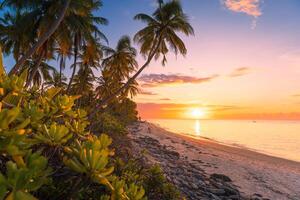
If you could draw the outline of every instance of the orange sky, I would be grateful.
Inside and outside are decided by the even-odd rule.
[[[221,1],[206,1],[205,6],[202,1],[189,3],[184,1],[185,10],[189,14],[196,33],[195,37],[183,38],[187,46],[188,54],[185,58],[168,55],[168,65],[163,68],[159,62],[153,62],[139,79],[143,92],[134,99],[138,102],[139,113],[143,118],[190,118],[186,113],[191,108],[203,108],[207,113],[204,118],[221,119],[300,119],[300,38],[299,11],[293,8],[299,5],[299,1],[290,0],[284,1],[242,1],[241,5],[234,4],[235,1],[227,0],[228,4],[219,4]],[[144,62],[141,57],[139,63]],[[206,13],[211,10],[211,14]]]

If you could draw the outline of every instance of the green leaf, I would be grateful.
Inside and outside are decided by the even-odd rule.
[[[48,89],[45,94],[45,97],[49,99],[53,99],[53,97],[57,95],[61,90],[61,88],[58,88],[54,87],[49,89]]]
[[[0,46],[0,76],[5,75],[6,75],[6,74],[3,63],[2,49]]]
[[[17,191],[15,194],[15,199],[13,200],[39,200],[30,194],[22,191],[21,191]]]

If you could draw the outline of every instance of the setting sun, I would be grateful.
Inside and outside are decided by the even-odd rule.
[[[193,108],[190,113],[190,116],[195,119],[200,119],[206,117],[206,113],[204,109],[200,108]]]

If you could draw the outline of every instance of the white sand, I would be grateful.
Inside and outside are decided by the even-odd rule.
[[[187,160],[198,165],[208,173],[217,173],[224,174],[230,177],[235,185],[246,195],[250,195],[256,193],[261,194],[265,197],[273,200],[283,200],[287,199],[300,200],[300,163],[258,153],[244,149],[226,146],[206,139],[195,139],[190,137],[169,132],[148,122],[140,124],[138,134],[151,137],[158,140],[163,144],[176,151],[183,157],[186,157]]]

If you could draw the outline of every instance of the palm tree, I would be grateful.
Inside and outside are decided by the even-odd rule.
[[[65,0],[62,6],[60,6],[61,8],[60,12],[57,13],[59,14],[54,17],[55,16],[51,16],[55,19],[56,19],[46,31],[41,34],[37,41],[34,44],[17,62],[14,67],[13,67],[9,73],[9,75],[17,73],[21,66],[22,67],[23,66],[27,59],[29,59],[36,51],[39,48],[46,42],[59,26],[64,17],[65,14],[68,8],[71,1],[72,0]],[[19,1],[7,0],[8,4],[12,2],[18,2],[19,4]],[[59,1],[58,1],[56,2],[61,2]]]
[[[95,77],[93,72],[92,69],[87,67],[88,68],[81,68],[79,69],[78,74],[75,75],[73,84],[72,85],[72,90],[74,94],[79,95],[85,96],[87,94],[93,91],[93,82],[95,81]]]
[[[33,28],[32,20],[31,16],[26,13],[22,13],[17,10],[14,14],[12,14],[8,12],[5,13],[1,19],[0,17],[0,42],[3,49],[3,52],[7,55],[12,53],[13,56],[15,60],[18,60],[22,54],[24,50],[28,48],[28,46],[34,37],[33,35],[34,35],[33,31],[29,30]]]
[[[63,75],[65,74],[59,74],[59,72],[54,72],[53,71],[52,78],[48,80],[43,83],[43,88],[45,89],[51,87],[61,87],[62,89],[66,89],[67,85],[66,80],[67,82],[67,78]]]
[[[30,81],[27,81],[27,83],[29,82],[33,84],[35,86],[39,87],[44,84],[42,83],[48,82],[52,82],[53,80],[53,76],[58,73],[55,67],[54,67],[43,61],[39,63],[39,67],[37,71],[33,72],[34,69],[35,71],[36,62],[40,62],[38,61],[27,61],[24,66],[23,69],[24,70],[28,69],[28,78],[32,78],[31,79]]]
[[[124,85],[124,81],[127,81],[130,76],[130,74],[136,70],[138,66],[136,59],[136,49],[131,46],[131,42],[129,36],[122,36],[118,42],[115,49],[107,47],[102,47],[104,54],[106,57],[102,62],[101,66],[102,68],[102,76],[98,80],[98,86],[96,89],[96,98],[104,99],[112,95],[116,91]],[[137,82],[133,82],[128,88],[118,95],[115,96],[116,100],[120,97],[120,100],[129,95],[130,93],[131,97],[137,94]]]
[[[104,49],[104,53],[107,57],[102,61],[102,68],[108,72],[110,77],[116,81],[124,81],[124,80],[129,78],[130,74],[136,70],[138,66],[138,64],[136,60],[136,50],[135,48],[131,46],[131,42],[129,37],[127,36],[123,36],[118,42],[116,48],[117,49],[105,48]]]
[[[60,86],[62,85],[63,73],[64,68],[65,70],[66,64],[66,60],[70,58],[72,54],[71,52],[71,48],[72,44],[70,33],[67,26],[63,24],[62,24],[59,29],[59,35],[56,39],[57,46],[56,51],[57,55],[57,59],[59,62],[59,69],[58,86]]]
[[[97,25],[105,25],[109,22],[104,18],[95,16],[91,13],[96,9],[100,9],[98,8],[103,4],[95,4],[89,8],[90,13],[86,15],[79,15],[76,13],[65,18],[65,22],[69,27],[70,28],[73,40],[73,51],[74,61],[72,67],[73,68],[71,77],[68,85],[67,92],[69,92],[77,69],[77,62],[78,56],[81,50],[82,50],[81,47],[87,43],[93,43],[96,37],[99,41],[99,39],[101,39],[107,42],[108,41],[104,34],[98,29]]]
[[[79,62],[75,64],[79,66],[79,69],[78,74],[74,76],[74,80],[72,86],[73,93],[80,94],[84,94],[86,90],[88,92],[93,90],[93,83],[95,80],[95,76],[93,70],[97,70],[100,66],[99,60],[100,61],[103,55],[102,56],[102,51],[100,43],[97,42],[97,40],[93,40],[82,47],[82,52],[80,56],[79,55],[80,62]]]
[[[130,85],[149,64],[153,58],[156,60],[160,58],[161,54],[163,56],[162,63],[165,64],[167,60],[166,56],[170,48],[176,55],[179,53],[186,56],[187,50],[184,43],[181,39],[176,33],[182,33],[188,36],[194,34],[194,30],[188,21],[187,15],[183,12],[181,4],[178,0],[173,0],[165,4],[159,0],[159,6],[151,16],[143,13],[137,14],[134,18],[135,20],[139,20],[146,23],[148,25],[146,27],[136,33],[134,40],[141,46],[140,51],[147,59],[145,63],[141,67],[123,86],[112,95],[100,102],[96,107],[98,108],[110,101],[113,98],[119,94]]]
[[[94,11],[102,6],[102,0],[70,0],[60,1],[56,0],[42,1],[30,0],[26,1],[12,0],[5,0],[4,5],[24,10],[29,10],[32,12],[37,12],[37,18],[39,18],[38,35],[39,36],[33,44],[25,54],[21,57],[13,68],[10,72],[10,74],[16,73],[25,62],[28,59],[54,34],[57,29],[59,29],[60,25],[66,23],[65,18],[69,17],[69,19],[75,19],[74,16],[92,19],[98,23],[102,18],[95,17],[93,14]],[[72,29],[72,31],[76,31],[78,29]],[[83,26],[86,23],[82,23]]]

